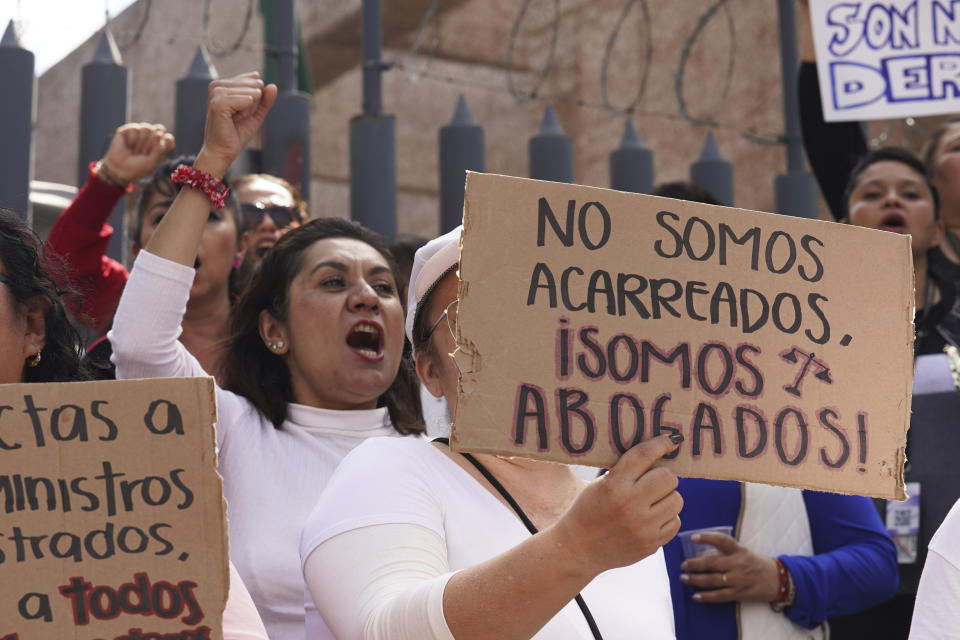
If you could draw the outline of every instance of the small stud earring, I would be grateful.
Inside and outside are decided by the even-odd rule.
[[[30,367],[34,367],[38,366],[41,361],[41,352],[39,349],[34,356],[27,358],[27,365]]]

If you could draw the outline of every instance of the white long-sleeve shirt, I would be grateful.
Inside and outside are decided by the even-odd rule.
[[[292,403],[281,429],[277,429],[244,398],[217,387],[216,394],[218,416],[216,427],[220,472],[224,479],[224,493],[228,503],[230,555],[260,612],[271,640],[304,640],[303,580],[298,547],[302,526],[337,465],[348,452],[371,436],[398,436],[388,419],[385,409],[335,412]],[[177,341],[195,270],[141,250],[132,271],[109,334],[118,379],[207,376],[195,358]]]

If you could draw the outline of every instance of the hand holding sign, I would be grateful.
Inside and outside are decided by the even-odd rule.
[[[566,514],[555,526],[567,542],[566,547],[583,552],[571,554],[571,560],[581,560],[585,574],[592,576],[606,570],[633,564],[654,553],[676,535],[680,527],[679,513],[684,502],[676,491],[677,478],[669,469],[655,466],[658,461],[677,447],[682,438],[663,436],[637,445],[630,450],[603,476],[593,481],[577,498]]]

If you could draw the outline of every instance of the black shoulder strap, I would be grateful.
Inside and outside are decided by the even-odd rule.
[[[461,455],[469,461],[497,491],[512,508],[531,534],[535,534],[539,531],[509,492],[483,464],[470,454],[461,452]],[[602,636],[594,619],[591,612],[581,594],[578,593],[575,597],[576,602],[581,610],[595,640],[602,640]],[[433,439],[433,442],[441,442],[449,446],[449,439],[445,437]]]

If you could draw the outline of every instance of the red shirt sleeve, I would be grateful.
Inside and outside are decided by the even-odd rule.
[[[101,334],[108,328],[129,274],[122,264],[105,255],[114,230],[106,221],[125,191],[94,177],[91,170],[91,175],[71,203],[61,214],[51,229],[46,242],[47,250],[60,256],[65,263],[70,287],[80,295],[68,297],[68,307],[80,323]]]

